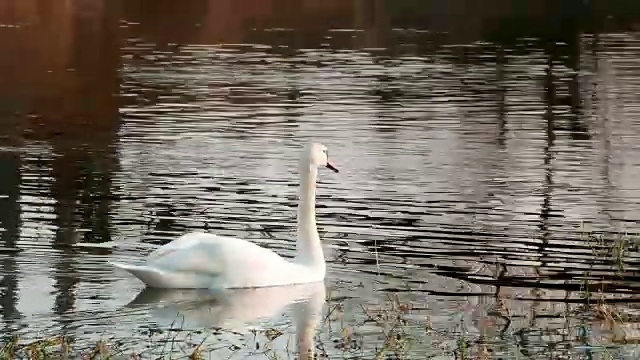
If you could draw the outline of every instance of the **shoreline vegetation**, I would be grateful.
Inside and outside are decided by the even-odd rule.
[[[149,329],[149,342],[143,351],[135,350],[131,339],[103,338],[93,343],[76,343],[71,337],[55,336],[32,340],[24,340],[16,336],[0,338],[0,360],[29,359],[204,359],[220,357],[215,353],[224,348],[227,354],[245,353],[249,355],[263,354],[266,359],[322,359],[347,356],[351,359],[453,359],[457,360],[476,359],[488,360],[502,358],[504,353],[490,336],[471,334],[462,327],[452,324],[456,329],[448,331],[434,329],[429,318],[420,311],[429,305],[403,301],[399,295],[389,295],[385,304],[376,307],[362,306],[345,306],[345,300],[332,300],[328,292],[326,306],[317,323],[303,325],[303,331],[283,331],[284,329],[269,328],[241,333],[219,329],[186,330],[175,323],[166,329]],[[591,250],[589,265],[580,276],[571,281],[581,283],[579,297],[571,301],[571,305],[563,315],[566,320],[568,334],[572,336],[571,343],[562,350],[574,353],[586,352],[583,348],[588,347],[593,359],[620,359],[610,351],[618,345],[640,342],[640,315],[635,315],[624,307],[625,301],[606,291],[606,285],[612,282],[610,274],[614,272],[624,282],[625,258],[630,251],[635,252],[639,243],[626,233],[613,240],[581,230],[580,238]],[[510,299],[496,299],[494,314],[504,320],[504,324],[493,324],[504,334],[517,317],[509,307]],[[239,341],[206,341],[224,334],[236,336]],[[274,341],[287,337],[285,346],[274,346]],[[516,353],[521,351],[518,344],[514,344]],[[298,353],[300,349],[306,349],[303,357]],[[609,274],[604,274],[603,269],[609,269]]]

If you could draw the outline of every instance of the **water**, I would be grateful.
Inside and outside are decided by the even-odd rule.
[[[128,352],[162,352],[175,343],[205,343],[212,357],[264,357],[265,343],[279,353],[292,355],[296,331],[327,357],[373,358],[395,323],[410,342],[407,358],[471,356],[497,358],[636,358],[639,255],[636,223],[640,218],[639,152],[640,127],[633,120],[640,115],[639,45],[625,9],[575,1],[547,9],[531,6],[529,18],[506,17],[502,24],[491,19],[505,11],[498,6],[474,7],[468,2],[343,2],[255,1],[241,7],[230,1],[157,2],[84,0],[57,7],[24,0],[0,9],[0,48],[5,55],[0,60],[0,215],[2,234],[0,257],[2,332],[29,339],[64,334],[85,345],[104,337]],[[306,293],[310,300],[288,306],[283,294],[237,295],[251,306],[230,308],[199,293],[148,294],[139,282],[107,265],[107,260],[134,261],[186,231],[202,230],[249,239],[291,257],[295,238],[296,164],[301,145],[312,139],[324,142],[341,173],[320,172],[317,218],[329,266],[326,291]],[[252,322],[251,328],[223,323],[218,313],[250,318],[261,307],[271,315]],[[624,324],[612,323],[585,308],[586,298],[625,317]],[[315,308],[323,294],[328,298],[317,319],[307,316]],[[393,320],[400,310],[412,306],[399,325]],[[600,9],[592,19],[583,15],[588,5]],[[236,331],[211,331],[219,325]],[[588,230],[606,239],[588,238]],[[568,12],[573,20],[557,20]],[[272,343],[273,331],[283,332]]]

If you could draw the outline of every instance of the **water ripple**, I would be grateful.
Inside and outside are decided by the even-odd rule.
[[[345,300],[348,306],[381,302],[378,292],[397,293],[414,301],[429,297],[429,305],[415,310],[445,332],[456,333],[448,326],[459,313],[477,335],[482,317],[502,321],[487,309],[504,300],[511,304],[512,337],[530,331],[561,331],[559,307],[583,302],[585,286],[614,302],[638,302],[640,259],[634,225],[640,218],[640,188],[636,182],[640,129],[631,119],[638,116],[638,44],[632,36],[602,35],[597,55],[583,48],[594,39],[584,34],[577,51],[552,59],[546,50],[522,39],[512,50],[486,44],[443,47],[434,52],[390,55],[374,49],[289,49],[284,55],[268,45],[177,45],[168,49],[134,35],[120,48],[119,125],[112,144],[96,149],[81,141],[67,146],[63,140],[49,144],[29,139],[20,147],[19,180],[6,202],[14,208],[16,233],[7,238],[6,248],[24,250],[16,254],[0,253],[3,292],[14,301],[3,303],[4,316],[0,322],[20,334],[64,332],[82,334],[82,328],[94,325],[104,331],[136,328],[138,338],[151,322],[147,309],[119,309],[141,285],[108,267],[106,260],[136,258],[188,231],[203,230],[246,238],[291,257],[294,249],[297,180],[296,165],[301,145],[313,138],[324,142],[341,171],[338,175],[322,171],[318,191],[318,223],[329,262],[329,279],[335,291],[330,301]],[[548,301],[549,314],[536,317],[550,324],[533,326],[524,320],[538,302]],[[467,302],[472,309],[459,312],[459,302]],[[502,289],[510,294],[500,301],[496,294]],[[410,30],[394,30],[398,36],[409,36]],[[335,29],[326,36],[347,36]]]

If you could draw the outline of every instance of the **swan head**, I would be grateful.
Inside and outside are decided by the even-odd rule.
[[[328,151],[327,147],[322,144],[318,143],[312,143],[307,146],[306,150],[306,154],[303,158],[307,163],[316,168],[325,167],[337,173],[339,170],[329,159]]]

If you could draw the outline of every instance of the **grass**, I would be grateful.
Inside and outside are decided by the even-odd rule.
[[[606,269],[616,277],[618,281],[624,281],[625,269],[625,259],[630,253],[635,244],[633,238],[627,233],[622,234],[616,238],[608,239],[602,234],[596,234],[583,230],[580,234],[580,238],[591,250],[590,265],[584,272],[581,283],[581,296],[585,302],[585,305],[596,317],[611,321],[622,321],[623,316],[612,306],[607,303],[606,294],[606,286],[613,281],[600,271],[600,275],[594,274],[593,270],[595,266]]]
[[[612,333],[617,329],[623,328],[627,325],[632,326],[640,321],[639,316],[628,316],[625,309],[608,299],[607,295],[612,296],[608,289],[609,285],[616,282],[624,283],[627,272],[625,264],[631,252],[637,252],[638,244],[637,240],[627,233],[617,234],[608,237],[603,234],[596,234],[590,231],[585,231],[584,224],[580,232],[580,238],[591,251],[588,268],[584,271],[580,285],[580,296],[584,302],[580,310],[582,315],[592,319],[594,326],[599,325],[599,327]],[[607,360],[616,359],[607,346],[600,346],[602,350],[598,359]],[[607,343],[603,338],[601,344]],[[625,338],[625,342],[633,339]],[[576,316],[580,314],[572,314]]]
[[[0,346],[0,359],[4,360],[23,359],[32,359],[39,360],[49,359],[53,360],[72,359],[100,360],[113,359],[144,359],[149,358],[149,354],[128,351],[121,346],[122,341],[117,341],[99,340],[92,345],[84,346],[77,346],[72,340],[62,337],[54,337],[28,342],[21,342],[18,337],[10,337],[2,342]],[[157,356],[153,356],[154,359],[204,359],[201,347],[202,343],[195,345],[188,346],[185,342],[174,341],[164,354]],[[171,351],[169,350],[180,349],[180,351]]]
[[[295,359],[326,359],[330,358],[390,360],[413,359],[428,359],[483,360],[513,358],[504,356],[506,350],[511,354],[525,354],[528,341],[522,340],[536,332],[523,326],[517,329],[511,328],[523,316],[509,307],[510,303],[496,295],[495,308],[484,315],[503,320],[503,328],[499,336],[479,335],[467,329],[461,314],[459,323],[452,319],[450,329],[435,329],[425,311],[428,305],[406,300],[397,295],[390,295],[378,306],[365,306],[357,302],[349,303],[348,299],[328,300],[326,310],[319,327],[313,328],[313,354],[296,354],[295,335],[277,328],[251,331],[247,334],[232,333],[233,341],[217,341],[215,337],[229,332],[219,329],[199,333],[178,327],[162,330],[149,330],[149,343],[153,337],[156,344],[146,344],[147,350],[136,352],[130,341],[104,338],[92,344],[77,343],[72,339],[59,336],[30,341],[11,336],[0,341],[0,360],[9,359],[197,359],[240,358],[247,354],[263,356],[266,360]],[[574,335],[562,351],[574,351],[569,357],[575,357],[576,346],[598,349],[590,358],[602,360],[620,359],[607,344],[613,342],[603,336],[594,344],[595,335],[583,340],[585,336],[575,333],[583,325],[575,324],[583,320],[588,328],[600,327],[610,329],[640,322],[640,317],[628,315],[618,303],[611,303],[607,287],[613,280],[624,282],[628,257],[636,250],[637,244],[631,236],[624,234],[608,240],[605,236],[583,231],[579,236],[590,251],[586,269],[572,281],[580,283],[579,297],[582,303],[558,316],[558,320],[564,317],[566,328],[558,332]],[[548,358],[556,346],[546,340],[540,340],[549,348],[543,357]],[[504,343],[509,343],[514,349],[504,350]],[[219,357],[219,350],[224,350],[228,357]],[[274,343],[284,339],[287,345]]]
[[[90,359],[103,359],[112,358],[120,354],[115,347],[111,346],[102,340],[98,341],[93,345],[83,350],[77,351],[69,340],[62,337],[54,337],[23,343],[21,343],[19,338],[14,336],[4,340],[0,348],[0,359],[32,359],[36,360],[43,359],[69,359],[73,358]]]

